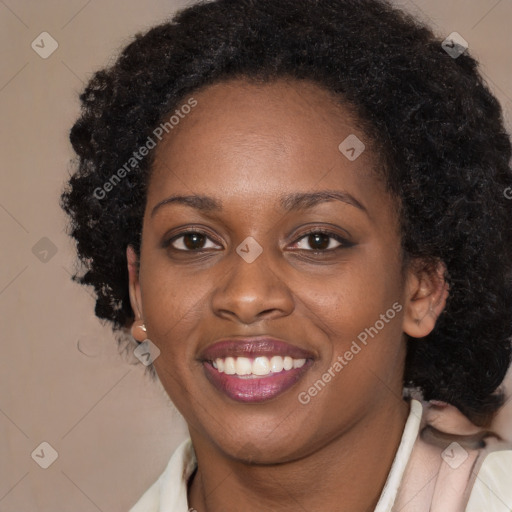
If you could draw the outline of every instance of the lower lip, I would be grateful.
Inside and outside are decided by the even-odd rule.
[[[203,363],[207,379],[220,391],[235,401],[247,403],[252,403],[263,402],[274,398],[283,393],[295,384],[304,374],[312,364],[312,360],[307,360],[303,367],[264,376],[251,378],[246,378],[235,375],[229,375],[219,372],[208,362]]]

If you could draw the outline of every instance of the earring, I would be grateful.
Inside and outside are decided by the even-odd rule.
[[[142,321],[143,320],[138,320],[133,323],[133,324],[131,328],[131,333],[133,337],[136,341],[142,341],[146,339],[147,337],[146,335],[147,329],[145,325]]]

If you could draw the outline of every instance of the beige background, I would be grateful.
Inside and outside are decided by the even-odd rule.
[[[65,218],[58,205],[58,197],[67,175],[72,154],[67,134],[79,110],[77,94],[94,71],[107,64],[136,31],[142,30],[170,16],[174,10],[191,2],[171,0],[128,1],[114,0],[86,0],[58,1],[0,0],[0,40],[3,64],[0,71],[1,149],[0,225],[3,239],[0,263],[0,305],[2,332],[0,371],[0,512],[125,512],[162,471],[172,451],[187,433],[184,425],[160,386],[144,376],[144,367],[118,355],[114,335],[93,316],[93,298],[86,289],[69,281],[74,262],[73,242],[65,235]],[[512,124],[512,0],[401,0],[396,2],[428,21],[443,37],[457,30],[469,43],[471,51],[480,59],[489,84],[506,109],[510,128]],[[42,31],[50,33],[60,46],[48,59],[42,59],[30,46]],[[58,459],[46,470],[38,466],[30,454],[45,440],[58,452]],[[503,416],[502,421],[512,435],[512,420]],[[46,262],[41,261],[43,249],[50,249]]]

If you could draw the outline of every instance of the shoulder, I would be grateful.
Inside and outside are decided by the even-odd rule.
[[[512,450],[504,450],[490,453],[486,456],[477,474],[475,482],[471,493],[466,512],[480,512],[484,510],[487,512],[508,512],[512,511]]]
[[[512,512],[512,478],[510,469],[512,465],[512,453],[509,443],[496,432],[489,430],[483,430],[473,424],[453,406],[433,404],[422,402],[423,409],[420,428],[404,476],[396,504],[402,512],[427,512],[431,510],[478,512]]]

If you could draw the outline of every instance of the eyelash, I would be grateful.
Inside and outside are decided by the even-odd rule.
[[[303,251],[314,254],[324,254],[336,251],[340,249],[352,247],[354,244],[342,237],[338,234],[323,228],[312,228],[304,233],[292,243],[295,244],[312,234],[320,234],[325,235],[341,244],[337,247],[330,249],[317,250],[309,249],[294,249],[299,251]],[[162,245],[163,248],[169,248],[172,244],[172,243],[186,235],[193,234],[199,234],[206,237],[215,243],[206,232],[200,229],[191,229],[177,234],[165,241]],[[172,249],[179,252],[200,253],[208,251],[204,249],[191,250],[189,249],[177,249],[172,246]]]
[[[337,241],[340,245],[337,247],[331,249],[315,250],[305,250],[307,252],[314,254],[323,254],[332,252],[336,251],[340,249],[352,247],[354,244],[349,241],[338,234],[327,229],[323,228],[311,228],[311,229],[302,234],[294,243],[294,244],[302,240],[312,234],[320,234],[325,235]],[[297,249],[299,250],[303,250],[305,249]]]

